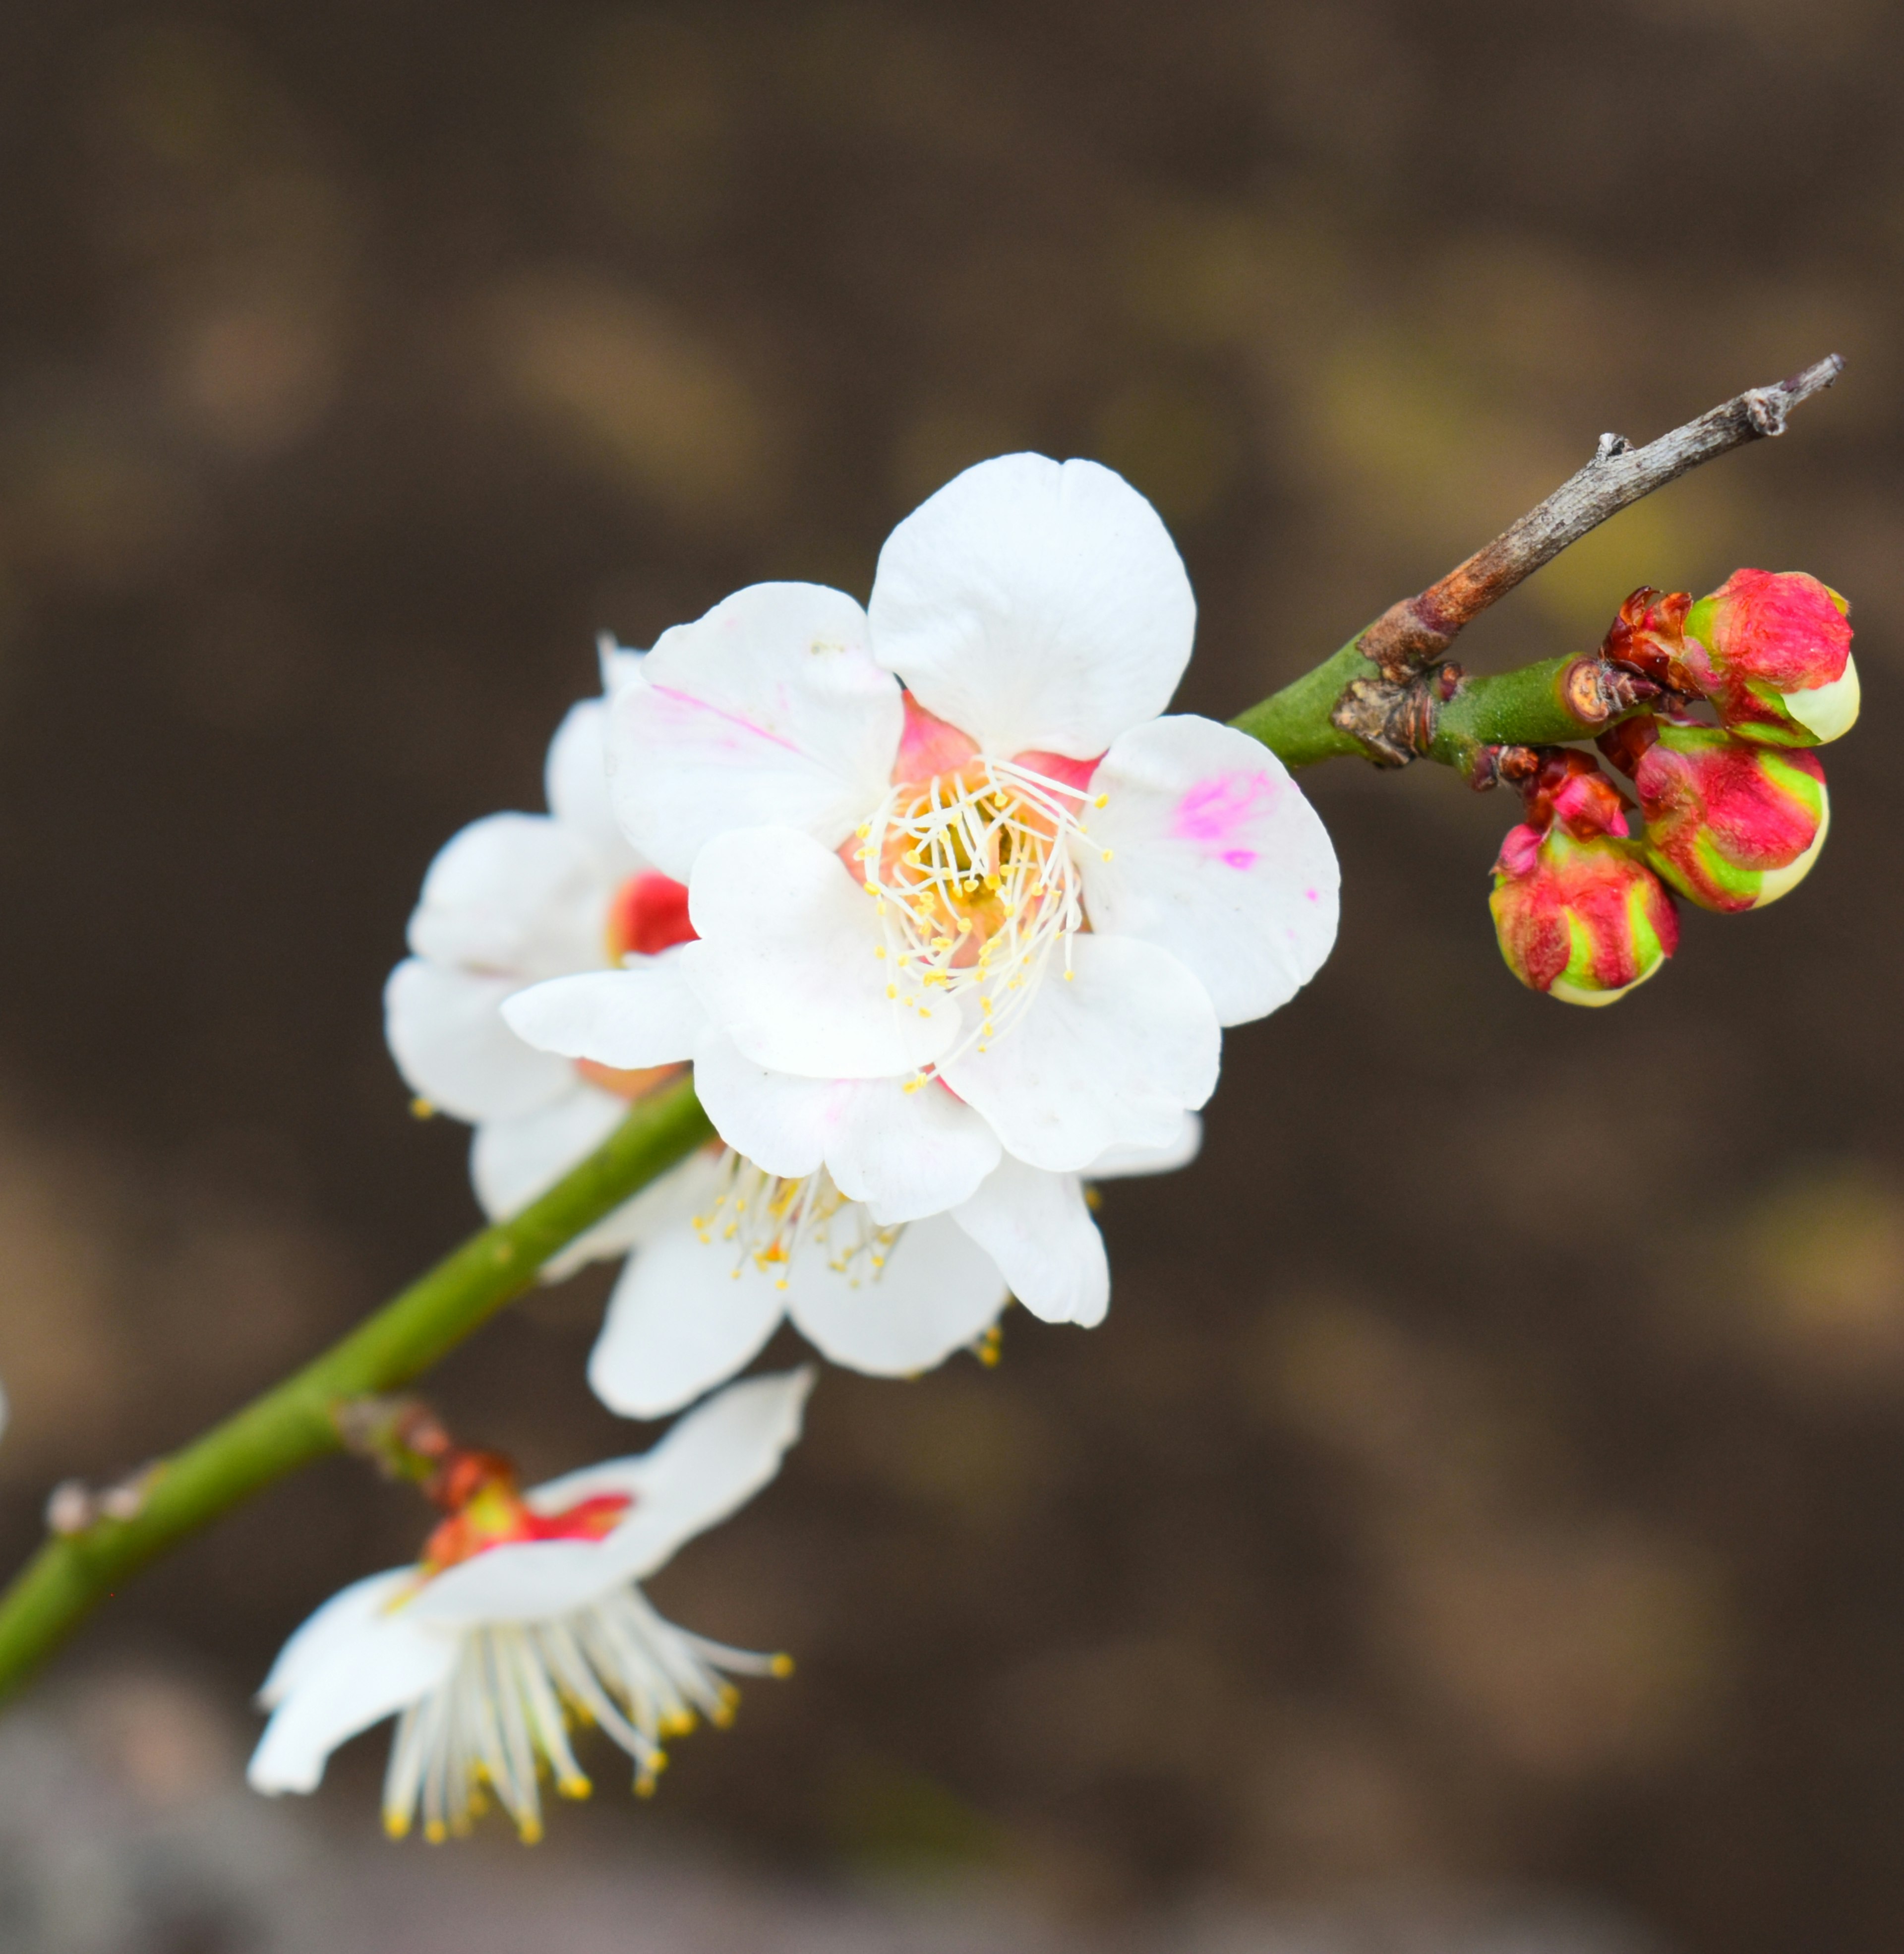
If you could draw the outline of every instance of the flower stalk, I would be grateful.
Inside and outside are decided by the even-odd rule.
[[[124,1518],[100,1517],[81,1531],[49,1539],[0,1599],[0,1695],[8,1694],[100,1599],[146,1563],[280,1478],[343,1447],[337,1411],[350,1401],[397,1388],[429,1370],[496,1312],[533,1286],[543,1264],[712,1134],[690,1084],[686,1082],[643,1100],[605,1144],[553,1188],[512,1219],[481,1230],[318,1358],[147,1473],[139,1509]]]

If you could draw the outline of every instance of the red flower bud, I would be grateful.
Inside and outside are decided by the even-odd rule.
[[[1677,917],[1670,897],[1626,835],[1623,798],[1586,754],[1564,750],[1551,756],[1526,790],[1530,821],[1510,831],[1497,858],[1490,904],[1504,960],[1523,984],[1566,1001],[1588,1006],[1608,1004],[1654,974],[1677,946]]]
[[[1773,745],[1805,746],[1828,742],[1847,731],[1857,717],[1861,696],[1845,598],[1808,574],[1740,569],[1718,590],[1695,604],[1685,619],[1686,664],[1726,726],[1742,738]]]
[[[1615,760],[1632,774],[1645,823],[1644,847],[1649,862],[1673,887],[1703,907],[1726,913],[1746,911],[1775,900],[1804,878],[1822,847],[1829,823],[1829,803],[1822,768],[1810,752],[1747,742],[1717,727],[1642,716],[1620,728]]]

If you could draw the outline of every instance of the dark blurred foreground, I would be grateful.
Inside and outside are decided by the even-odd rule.
[[[864,592],[891,523],[950,472],[983,454],[1031,445],[1119,466],[1172,523],[1203,604],[1184,704],[1224,715],[1292,675],[1541,495],[1612,428],[1642,438],[1835,347],[1851,362],[1784,441],[1720,464],[1630,514],[1544,573],[1463,643],[1476,667],[1595,642],[1632,585],[1807,567],[1849,592],[1867,716],[1826,759],[1835,797],[1830,847],[1808,884],[1761,916],[1692,919],[1672,969],[1616,1012],[1572,1012],[1519,991],[1501,970],[1482,898],[1511,808],[1425,770],[1336,769],[1312,784],[1345,869],[1345,926],[1311,994],[1233,1038],[1202,1161],[1192,1172],[1117,1188],[1105,1209],[1117,1274],[1110,1322],[1089,1336],[1016,1320],[995,1374],[962,1362],[910,1387],[830,1377],[809,1443],[742,1520],[699,1544],[657,1585],[694,1626],[803,1658],[790,1684],[757,1685],[737,1729],[685,1745],[652,1808],[606,1786],[573,1820],[579,1886],[498,1836],[456,1855],[383,1848],[374,1835],[379,1739],[345,1755],[314,1805],[253,1807],[228,1731],[193,1809],[146,1835],[165,1865],[216,1846],[287,1920],[317,1890],[410,1921],[535,1915],[554,1948],[627,1945],[621,1895],[695,1892],[745,1922],[733,1944],[775,1941],[781,1882],[854,1873],[997,1891],[1048,1925],[815,1928],[826,1945],[1334,1949],[1293,1926],[1172,1926],[1192,1905],[1251,1921],[1341,1921],[1370,1895],[1406,1895],[1393,1947],[1612,1948],[1488,1926],[1488,1894],[1641,1925],[1682,1949],[1894,1949],[1904,1913],[1904,1192],[1896,837],[1904,790],[1884,743],[1899,658],[1903,30],[1862,1],[0,9],[0,1366],[17,1422],[0,1448],[9,1554],[24,1553],[49,1483],[108,1475],[175,1442],[349,1323],[470,1224],[461,1134],[417,1126],[382,1052],[378,992],[423,866],[455,827],[537,801],[542,748],[567,701],[592,684],[592,633],[630,643],[768,576]],[[415,1549],[420,1511],[341,1462],[307,1475],[112,1601],[72,1661],[188,1660],[235,1714],[281,1638],[319,1598]],[[642,1444],[582,1384],[600,1278],[536,1299],[441,1374],[445,1412],[472,1437],[515,1447],[533,1474]],[[30,1707],[0,1732],[0,1909],[41,1891],[46,1810],[88,1814],[77,1711]],[[143,1914],[58,1954],[185,1954],[280,1944]],[[326,1946],[438,1945],[423,1927],[335,1927]]]

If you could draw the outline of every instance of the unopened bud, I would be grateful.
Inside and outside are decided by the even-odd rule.
[[[1829,742],[1848,730],[1858,716],[1861,697],[1845,598],[1809,574],[1740,569],[1717,591],[1693,605],[1685,620],[1686,662],[1726,726],[1741,737],[1771,745],[1805,746]]]
[[[1648,861],[1671,886],[1702,907],[1723,913],[1740,913],[1774,901],[1803,880],[1821,850],[1829,825],[1829,802],[1822,767],[1810,752],[1748,742],[1720,727],[1643,716],[1618,728],[1617,743],[1602,740],[1613,760],[1632,774],[1645,824],[1644,845]]]
[[[1531,820],[1510,831],[1497,858],[1490,904],[1503,960],[1522,983],[1564,1001],[1594,1007],[1610,1004],[1651,976],[1677,947],[1678,921],[1670,896],[1626,834],[1621,796],[1587,756],[1566,751],[1555,755],[1526,793]]]

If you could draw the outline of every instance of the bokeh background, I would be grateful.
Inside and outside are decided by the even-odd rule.
[[[295,1811],[243,1798],[244,1695],[289,1628],[335,1585],[413,1550],[422,1509],[343,1461],[286,1485],[114,1601],[0,1742],[0,1912],[19,1946],[90,1954],[237,1954],[284,1944],[298,1908],[381,1899],[311,1945],[428,1949],[456,1909],[529,1908],[544,1946],[912,1946],[864,1893],[982,1896],[972,1946],[1123,1946],[1152,1929],[1234,1946],[1891,1949],[1904,1923],[1904,1148],[1898,1124],[1900,782],[1887,748],[1904,606],[1904,20],[1877,0],[1296,0],[900,4],[11,5],[0,24],[0,1365],[15,1412],[0,1454],[0,1545],[24,1555],[53,1479],[110,1476],[175,1442],[333,1336],[473,1224],[460,1128],[414,1120],[382,1045],[379,991],[429,857],[466,820],[539,802],[542,751],[608,629],[639,645],[749,580],[793,576],[865,592],[886,529],[957,467],[1013,447],[1098,456],[1126,473],[1172,523],[1202,607],[1186,707],[1225,716],[1290,677],[1537,500],[1613,428],[1639,439],[1835,349],[1849,371],[1791,430],[1646,502],[1544,573],[1463,641],[1471,668],[1591,647],[1630,586],[1711,587],[1735,564],[1810,568],[1852,596],[1866,718],[1829,756],[1834,833],[1807,887],[1762,916],[1689,919],[1676,963],[1613,1013],[1573,1012],[1518,989],[1493,945],[1485,871],[1514,809],[1425,767],[1396,778],[1339,763],[1312,780],[1345,869],[1340,947],[1295,1006],[1231,1037],[1202,1160],[1184,1175],[1109,1190],[1114,1308],[1090,1335],[1012,1317],[995,1371],[963,1359],[908,1386],[830,1374],[782,1481],[656,1584],[664,1607],[711,1632],[800,1654],[796,1679],[751,1689],[738,1728],[685,1745],[652,1807],[605,1791],[536,1855],[498,1830],[448,1858],[372,1845],[381,1739],[360,1743]],[[643,1442],[583,1388],[600,1277],[536,1296],[465,1347],[435,1382],[446,1414],[539,1474]],[[683,1908],[615,1899],[627,1868],[705,1867]],[[744,1890],[752,1924],[696,1926]]]

